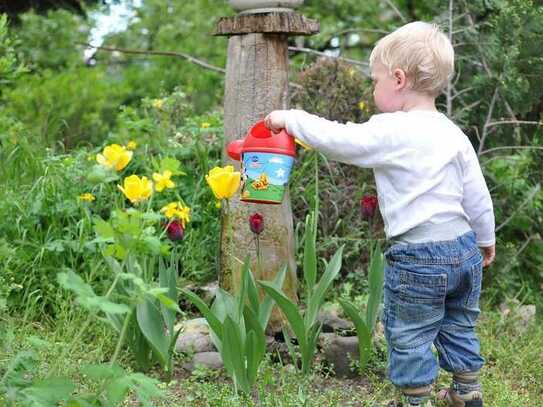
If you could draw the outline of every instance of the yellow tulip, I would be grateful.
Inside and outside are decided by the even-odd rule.
[[[153,183],[145,177],[141,177],[141,178],[136,175],[132,175],[125,178],[123,186],[118,185],[118,187],[129,200],[133,203],[138,203],[143,201],[149,198],[153,191]]]
[[[164,190],[166,188],[171,188],[175,187],[175,183],[171,180],[172,172],[168,170],[165,170],[162,174],[158,173],[153,173],[153,180],[156,182],[155,187],[156,191],[160,192]]]
[[[225,199],[230,199],[235,194],[239,187],[241,178],[240,172],[234,171],[234,168],[231,164],[224,167],[214,167],[206,176],[206,180],[215,196],[218,200]]]
[[[94,201],[96,199],[94,195],[91,193],[84,193],[80,195],[79,198],[81,201],[90,202]]]
[[[360,101],[358,104],[358,106],[361,111],[365,111],[367,106],[365,102],[364,101]]]
[[[152,103],[152,106],[157,109],[161,109],[163,107],[163,103],[164,103],[162,99],[154,99]]]
[[[129,150],[135,150],[137,147],[137,143],[135,141],[131,140],[127,143],[126,149],[127,148]]]
[[[130,161],[132,157],[133,153],[129,151],[123,146],[117,144],[113,144],[105,147],[102,154],[97,154],[96,161],[100,164],[109,168],[114,167],[116,171],[120,171],[126,167]]]
[[[163,212],[168,219],[177,218],[181,221],[184,228],[186,223],[190,222],[190,208],[184,205],[180,202],[172,202],[167,205],[163,207],[160,211]]]
[[[202,124],[201,122],[201,127],[202,129],[206,129],[210,127],[211,125],[211,124],[207,122],[203,122]]]

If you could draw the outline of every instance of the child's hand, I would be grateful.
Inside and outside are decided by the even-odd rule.
[[[278,133],[286,127],[285,120],[285,110],[276,110],[267,115],[264,120],[265,126],[269,129],[274,133]]]
[[[482,247],[480,248],[482,252],[483,256],[483,267],[487,267],[494,261],[495,257],[495,245],[487,247]]]

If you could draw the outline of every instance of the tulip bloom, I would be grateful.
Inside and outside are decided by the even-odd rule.
[[[182,221],[178,220],[174,220],[166,225],[166,231],[169,239],[174,242],[183,240],[184,234],[184,225]]]
[[[262,215],[258,213],[255,213],[249,217],[249,224],[251,231],[257,235],[259,235],[264,229],[264,219]]]
[[[230,199],[237,191],[240,185],[241,177],[240,172],[234,171],[234,168],[231,164],[224,167],[214,167],[206,176],[206,180],[213,192],[215,196],[218,200],[225,199]]]
[[[190,222],[190,208],[184,205],[180,202],[172,202],[160,209],[160,212],[163,212],[168,219],[172,219],[175,218],[179,219],[182,223],[183,227],[185,227],[186,223]]]
[[[175,183],[170,179],[172,175],[172,172],[168,170],[165,170],[162,174],[158,173],[153,173],[153,179],[155,182],[155,187],[156,191],[160,192],[167,188],[171,188],[175,187]]]
[[[147,199],[152,195],[153,189],[153,183],[145,177],[141,177],[141,178],[136,175],[132,175],[125,178],[123,186],[118,185],[118,187],[129,200],[133,203],[138,203],[143,201]]]
[[[116,144],[111,144],[113,145],[106,146],[101,154],[97,154],[96,160],[99,164],[104,166],[108,168],[115,168],[116,171],[120,171],[126,167],[132,158],[133,153],[129,151],[123,146]]]
[[[374,217],[378,202],[377,197],[372,195],[366,195],[360,200],[361,214],[362,218],[368,220],[373,218]]]

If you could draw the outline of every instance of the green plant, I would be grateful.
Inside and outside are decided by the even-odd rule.
[[[364,319],[354,304],[341,298],[339,301],[346,315],[351,319],[355,326],[358,338],[359,354],[359,367],[361,371],[365,368],[371,355],[372,347],[372,335],[377,318],[383,290],[384,272],[384,257],[378,242],[371,251],[368,276],[369,286],[369,295],[365,318]]]
[[[0,378],[0,394],[5,394],[5,401],[8,407],[22,406],[37,407],[51,407],[61,404],[76,407],[83,407],[96,406],[105,407],[119,405],[128,395],[129,391],[133,392],[141,403],[145,406],[150,406],[152,400],[163,396],[163,392],[157,387],[158,381],[139,373],[129,373],[116,364],[94,364],[85,366],[81,369],[82,373],[96,383],[93,391],[74,395],[77,388],[75,382],[68,377],[49,375],[44,378],[39,377],[38,369],[40,361],[39,350],[52,346],[48,342],[36,337],[31,337],[27,339],[31,349],[18,351],[9,362]]]
[[[200,311],[206,319],[211,329],[213,342],[220,353],[227,373],[233,378],[235,392],[250,393],[256,380],[259,366],[265,356],[266,346],[265,332],[273,307],[272,297],[268,295],[260,302],[256,285],[251,271],[249,267],[249,258],[246,258],[242,272],[243,282],[239,293],[234,296],[223,290],[219,289],[211,309],[197,295],[186,289],[181,291]],[[287,268],[285,266],[273,281],[268,284],[278,290],[282,286],[286,275]]]
[[[318,200],[316,200],[315,209],[306,217],[305,231],[304,264],[303,268],[306,291],[305,301],[307,305],[303,317],[298,309],[296,304],[279,289],[268,282],[260,281],[259,283],[270,297],[274,299],[285,315],[291,328],[295,335],[300,349],[302,365],[302,372],[307,375],[310,371],[317,346],[318,337],[322,326],[317,320],[318,312],[323,303],[326,292],[340,271],[343,247],[339,248],[327,265],[325,271],[317,284],[317,270],[316,243],[318,208]],[[290,341],[288,333],[284,328],[283,332],[288,345]]]

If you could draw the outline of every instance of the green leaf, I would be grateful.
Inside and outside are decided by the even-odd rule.
[[[89,364],[85,365],[81,368],[81,372],[86,375],[90,378],[94,380],[107,380],[118,377],[122,376],[127,373],[119,365],[113,364],[114,365],[106,364]]]
[[[137,321],[140,328],[145,337],[159,358],[162,365],[165,367],[168,361],[169,343],[165,335],[162,316],[156,303],[148,298],[146,298],[143,303],[138,304],[136,309],[137,313]]]
[[[266,330],[274,305],[274,301],[270,295],[266,294],[260,307],[260,311],[258,315],[259,320],[263,330]],[[272,284],[276,289],[281,290],[283,286],[286,275],[288,269],[288,265],[285,265],[276,276],[272,283]]]
[[[31,403],[31,405],[47,407],[55,405],[64,400],[67,400],[71,395],[75,388],[74,384],[66,378],[51,378],[50,379],[46,379],[36,382],[31,386],[21,391]]]
[[[112,239],[115,237],[115,233],[113,228],[110,223],[107,222],[102,219],[98,217],[94,219],[94,226],[95,232],[100,238],[107,239]]]
[[[308,294],[308,298],[311,294],[316,282],[317,270],[316,247],[316,228],[317,226],[315,216],[315,211],[306,216],[305,228],[304,249],[304,278],[306,282]]]
[[[369,290],[369,296],[366,317],[366,322],[370,332],[373,332],[378,313],[383,291],[384,279],[384,257],[378,242],[371,254],[371,256],[368,276]]]
[[[368,327],[353,304],[345,300],[340,299],[339,302],[343,309],[345,314],[349,317],[355,326],[357,332],[360,363],[360,370],[362,371],[366,366],[371,353],[371,339],[372,341],[371,333]]]
[[[250,305],[255,314],[258,314],[260,309],[260,303],[259,299],[258,292],[254,278],[249,265],[250,258],[247,255],[242,271],[243,281],[249,302]]]
[[[281,291],[277,290],[271,283],[264,281],[259,281],[259,283],[263,288],[276,302],[286,316],[289,323],[298,340],[298,342],[301,348],[305,347],[306,343],[306,339],[304,321],[299,312],[296,305]]]
[[[337,251],[330,262],[327,266],[325,271],[311,296],[308,301],[308,308],[304,317],[305,324],[308,326],[312,326],[316,320],[318,311],[324,300],[325,293],[329,288],[331,284],[338,274],[341,269],[342,259],[342,255],[344,246],[342,245]]]
[[[223,359],[226,369],[227,365],[230,373],[233,377],[235,382],[241,389],[244,393],[250,393],[251,390],[246,378],[245,359],[244,349],[241,338],[240,327],[228,315],[224,322]]]
[[[247,359],[247,377],[251,386],[255,381],[259,366],[266,352],[266,340],[264,331],[256,315],[250,307],[246,306],[244,309],[244,317],[247,331],[248,331],[246,342],[246,348],[245,352]]]
[[[188,290],[183,288],[180,292],[192,302],[198,309],[206,319],[211,329],[215,334],[218,338],[218,339],[222,341],[223,335],[222,323],[217,318],[209,308],[206,303],[195,294]]]
[[[178,160],[172,157],[166,157],[161,160],[160,165],[160,172],[165,172],[163,171],[168,170],[172,172],[172,175],[176,175],[177,176],[182,175],[186,175],[187,174],[180,170],[181,164]]]

